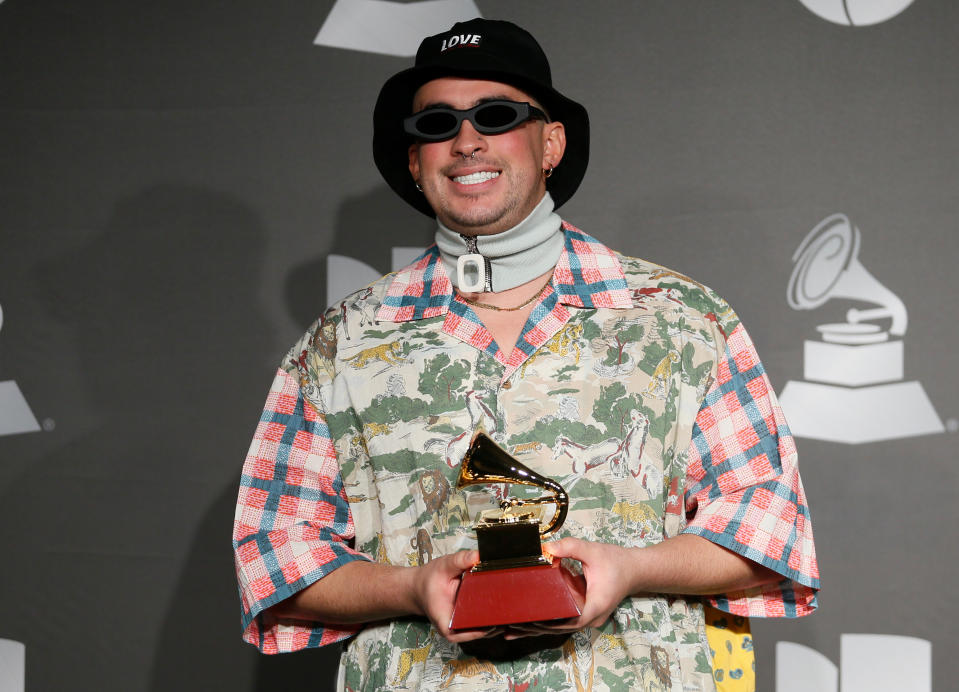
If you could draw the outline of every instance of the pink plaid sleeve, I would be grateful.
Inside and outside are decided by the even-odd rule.
[[[346,638],[359,629],[346,626],[325,627],[320,623],[278,621],[266,609],[303,589],[340,566],[356,559],[370,559],[350,546],[355,530],[325,418],[303,399],[297,380],[280,368],[273,384],[242,471],[233,532],[234,557],[242,608],[243,639],[268,654],[326,645]]]
[[[771,386],[749,336],[740,323],[727,338],[725,359],[720,363],[716,377],[699,410],[688,455],[686,505],[689,522],[683,532],[699,535],[781,574],[784,580],[757,588],[710,598],[710,603],[723,610],[743,616],[792,617],[806,615],[816,608],[816,592],[819,588],[819,574],[808,507],[798,470],[796,447]]]

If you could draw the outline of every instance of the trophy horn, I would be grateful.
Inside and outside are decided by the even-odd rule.
[[[540,529],[540,536],[546,536],[556,531],[562,526],[567,514],[569,501],[567,493],[559,483],[528,468],[499,446],[480,428],[474,435],[460,466],[460,470],[456,488],[461,489],[470,485],[502,483],[527,485],[541,488],[550,491],[552,495],[529,499],[510,499],[502,501],[501,508],[529,505],[555,504],[556,508],[550,521]]]

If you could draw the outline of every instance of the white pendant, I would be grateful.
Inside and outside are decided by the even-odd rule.
[[[458,257],[457,262],[457,288],[461,291],[471,293],[479,293],[485,290],[486,283],[485,258],[480,254],[466,254]],[[467,277],[467,273],[472,274],[475,278],[471,282]]]

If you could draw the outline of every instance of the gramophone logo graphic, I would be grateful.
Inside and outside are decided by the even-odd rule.
[[[356,50],[373,53],[413,58],[423,37],[445,31],[454,23],[482,15],[473,0],[427,0],[419,2],[399,2],[388,0],[336,0],[314,41],[315,45]]]
[[[40,431],[40,427],[15,380],[0,381],[0,436],[21,433]],[[3,323],[3,314],[2,307],[0,307],[0,328]]]
[[[858,262],[861,234],[844,214],[835,214],[826,218],[807,235],[793,256],[795,266],[789,282],[787,297],[790,306],[797,310],[813,310],[832,299],[847,299],[873,304],[872,308],[847,310],[845,322],[818,325],[819,339],[806,339],[804,346],[804,381],[788,381],[779,399],[792,431],[796,436],[855,444],[943,432],[944,427],[919,381],[904,381],[904,336],[907,329],[907,310],[901,300],[874,277]]]

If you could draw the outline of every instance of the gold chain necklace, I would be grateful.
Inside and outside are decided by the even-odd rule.
[[[540,297],[541,297],[551,283],[553,272],[551,272],[542,288],[535,294],[520,304],[514,307],[501,307],[472,300],[465,297],[461,294],[458,294],[461,300],[474,307],[482,308],[497,311],[510,312],[519,310],[533,302]]]

